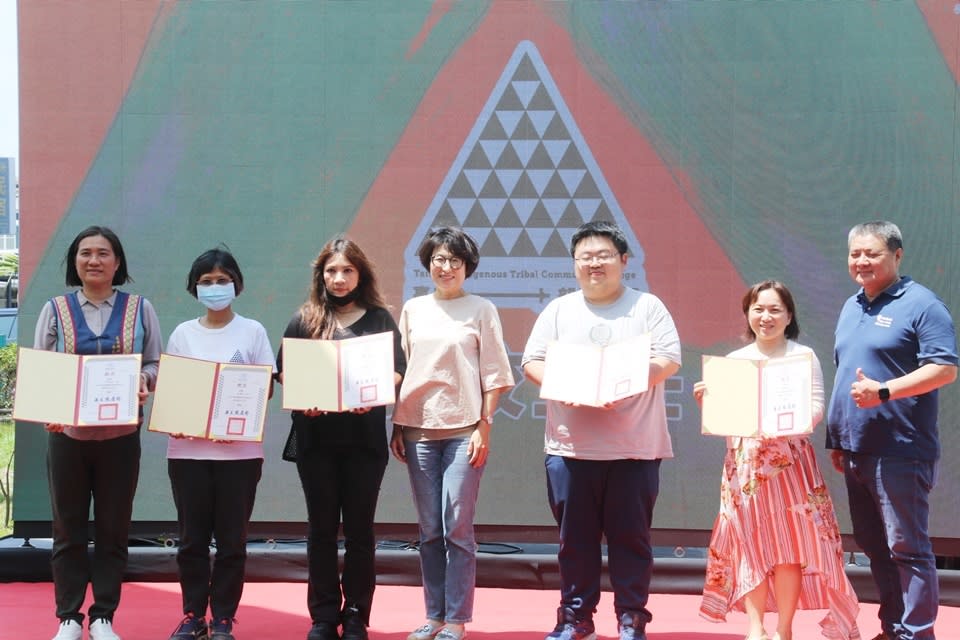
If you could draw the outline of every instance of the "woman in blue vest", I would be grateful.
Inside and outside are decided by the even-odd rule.
[[[54,640],[81,640],[84,615],[81,611],[88,584],[92,584],[93,602],[87,611],[90,640],[119,640],[111,624],[120,599],[122,581],[127,561],[128,534],[139,470],[140,452],[139,426],[74,427],[48,423],[48,474],[53,523],[52,573],[55,587],[56,612],[61,624]],[[116,234],[106,227],[92,226],[79,233],[68,248],[65,260],[67,286],[81,288],[50,300],[40,311],[34,342],[34,348],[80,354],[141,353],[140,400],[142,405],[155,382],[162,341],[157,316],[151,304],[141,296],[120,291],[114,287],[130,282],[123,248]],[[88,512],[93,501],[95,545],[92,563],[88,558]]]

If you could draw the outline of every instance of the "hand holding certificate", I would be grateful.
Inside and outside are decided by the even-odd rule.
[[[19,420],[76,426],[136,425],[139,421],[139,399],[141,354],[79,355],[20,347],[18,351],[17,387],[14,404],[14,418]]]
[[[752,437],[796,436],[810,433],[813,427],[812,406],[812,354],[806,353],[787,357],[764,360],[753,360],[703,355],[703,379],[707,389],[702,400],[702,433],[709,435]]]
[[[650,354],[650,335],[642,335],[625,341],[604,346],[589,344],[552,343],[547,347],[540,397],[575,404],[599,407],[624,398],[642,393],[648,389]]]
[[[155,397],[148,430],[216,440],[262,441],[266,410],[272,376],[272,366],[223,363],[219,363],[167,354],[162,354],[160,361]]]
[[[283,338],[283,408],[294,410],[320,409],[324,411],[341,412],[359,408],[392,404],[395,400],[394,365],[394,334],[390,331],[341,340],[323,340]]]

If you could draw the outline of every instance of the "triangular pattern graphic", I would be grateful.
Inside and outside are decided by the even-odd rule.
[[[534,43],[524,41],[517,46],[407,248],[411,256],[428,230],[455,221],[476,239],[481,248],[481,263],[476,273],[475,292],[495,299],[499,306],[528,307],[538,312],[549,299],[576,288],[568,242],[578,226],[586,222],[605,219],[616,223],[625,233],[632,252],[626,275],[631,287],[646,290],[641,248]],[[408,260],[405,295],[423,294],[431,284],[417,262]]]

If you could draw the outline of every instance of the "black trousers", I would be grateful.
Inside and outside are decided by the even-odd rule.
[[[179,523],[179,544],[177,559],[184,614],[193,613],[199,618],[205,618],[208,606],[213,619],[234,619],[242,594],[244,582],[248,525],[254,506],[257,486],[261,476],[263,459],[211,460],[168,459],[168,470]],[[215,538],[216,550],[211,568],[210,545]]]
[[[379,492],[387,461],[387,453],[368,448],[343,446],[339,447],[313,448],[298,456],[297,466],[306,501],[308,516],[308,607],[313,622],[337,623],[342,606],[356,606],[364,622],[368,624],[376,581],[374,520]],[[345,550],[342,581],[338,570],[338,531],[342,516]]]
[[[56,613],[61,620],[72,619],[82,623],[84,617],[81,612],[88,584],[92,584],[93,601],[88,611],[89,618],[111,620],[119,604],[123,577],[127,565],[129,532],[133,501],[139,475],[140,449],[139,431],[113,439],[93,441],[76,440],[61,433],[51,433],[48,440],[48,477],[53,519],[53,541],[51,565],[55,589]],[[91,501],[93,502],[94,539],[93,564],[88,555],[88,526]]]

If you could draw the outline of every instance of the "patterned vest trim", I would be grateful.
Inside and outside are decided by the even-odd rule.
[[[141,317],[142,299],[140,295],[117,291],[112,313],[101,335],[95,335],[86,322],[76,293],[53,297],[52,301],[57,316],[58,350],[66,353],[89,354],[134,353],[142,352],[144,331]]]

